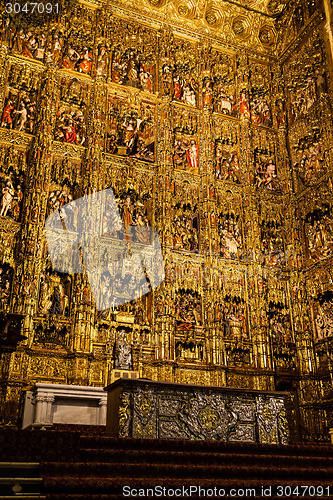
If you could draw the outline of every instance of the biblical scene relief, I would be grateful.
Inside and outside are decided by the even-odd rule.
[[[6,43],[11,52],[31,59],[35,59],[43,62],[47,38],[47,30],[43,24],[36,22],[28,12],[25,15],[8,17],[3,20],[1,40]]]
[[[57,111],[56,116],[54,138],[59,141],[79,145],[84,145],[86,137],[86,112],[89,96],[89,85],[76,78],[71,79],[63,77],[60,83],[60,94],[61,104]]]
[[[315,303],[314,308],[314,314],[316,330],[316,336],[317,340],[322,340],[328,337],[333,337],[333,293],[329,290],[318,296]]]
[[[156,91],[157,64],[156,63],[157,33],[148,28],[138,26],[123,20],[113,18],[115,42],[112,56],[111,71],[113,83],[137,88],[147,92],[152,93]]]
[[[71,295],[71,278],[67,274],[55,273],[50,271],[42,275],[40,279],[37,314],[39,316],[53,315],[62,316],[68,316],[69,312]]]
[[[131,241],[147,244],[151,243],[150,242],[151,233],[144,229],[151,226],[152,208],[152,201],[150,193],[143,191],[139,193],[132,189],[127,190],[123,190],[116,194],[116,198],[120,215],[125,232],[131,237]],[[110,211],[106,211],[103,217],[103,234],[107,235],[113,232],[114,224]],[[121,231],[120,227],[117,231]]]
[[[240,215],[241,200],[237,195],[233,195],[229,192],[226,196],[218,191],[217,196],[217,211],[212,210],[210,214],[204,214],[204,218],[209,216],[212,235],[211,242],[212,248],[212,252],[226,259],[241,259],[243,256],[242,225]]]
[[[215,167],[215,174],[218,179],[235,183],[240,184],[242,177],[241,167],[239,159],[239,139],[240,135],[239,130],[239,126],[230,121],[221,119],[214,119],[215,141],[215,157],[214,161]]]
[[[293,166],[294,169],[297,173],[297,175],[303,186],[308,186],[318,181],[318,179],[326,173],[326,162],[327,150],[324,149],[324,146],[319,137],[315,133],[312,138],[308,133],[307,136],[300,138],[297,145],[293,146],[295,150],[294,157],[296,157],[296,161]]]
[[[24,183],[23,174],[21,173],[17,175],[11,172],[9,175],[0,174],[1,203],[0,204],[0,217],[8,217],[13,219],[19,222],[21,214],[24,187]]]
[[[178,101],[191,106],[197,106],[198,102],[198,74],[197,61],[196,46],[192,43],[186,40],[171,37],[172,44],[168,49],[169,54],[162,54],[162,73],[161,78],[162,88],[161,90],[163,95],[168,96],[174,101]]]
[[[269,210],[264,210],[267,212],[260,223],[261,253],[261,259],[263,264],[269,266],[283,266],[285,263],[284,240],[284,231],[281,219],[281,215],[277,213],[274,215],[272,206]]]
[[[3,309],[9,302],[14,271],[12,266],[7,263],[2,263],[0,266],[0,308]]]
[[[176,323],[175,348],[175,355],[178,360],[189,361],[193,362],[198,361],[202,361],[204,356],[204,340],[202,336],[202,307],[200,294],[196,291],[189,289],[179,289],[174,301],[173,308],[175,313]]]
[[[331,256],[333,252],[333,219],[332,210],[329,204],[323,204],[305,216],[305,233],[307,244],[308,258],[313,262],[327,258]]]
[[[66,207],[66,212],[61,208],[65,205],[73,200],[72,190],[68,182],[65,181],[62,185],[56,184],[51,184],[48,200],[47,211],[47,215],[48,215],[57,210],[62,214],[61,216],[68,230],[77,231],[78,229],[78,216],[77,209],[75,210],[75,206],[71,205],[68,207]]]
[[[82,112],[82,111],[67,107],[61,106],[57,112],[57,119],[56,119],[54,136],[55,140],[59,141],[73,144],[78,145],[83,145],[85,141],[85,117]]]
[[[36,110],[40,73],[32,69],[25,65],[16,64],[12,63],[9,69],[8,85],[7,90],[7,94],[4,105],[1,121],[1,126],[11,129],[32,134],[34,131],[34,126],[36,118]]]
[[[136,175],[135,179],[128,179],[126,189],[121,181],[124,172],[115,169],[110,171],[110,180],[115,195],[106,200],[106,207],[103,213],[101,225],[103,239],[98,250],[95,252],[94,263],[102,272],[98,283],[99,297],[96,301],[99,306],[99,317],[105,320],[111,320],[113,312],[118,305],[119,311],[128,312],[137,317],[143,325],[151,318],[151,302],[146,297],[142,303],[133,302],[129,303],[133,297],[133,290],[137,291],[138,297],[142,297],[149,292],[146,278],[142,271],[142,262],[134,257],[138,254],[136,245],[151,245],[152,234],[151,230],[153,213],[152,208],[151,183],[152,179],[146,175]],[[153,263],[149,268],[151,273],[155,272]],[[128,252],[128,243],[132,252],[133,258]],[[144,258],[150,259],[148,251]],[[147,315],[149,311],[149,319]]]
[[[124,156],[128,156],[149,162],[155,162],[155,105],[145,101],[137,101],[135,104],[128,101],[115,95],[109,95],[109,101],[106,148],[107,153]]]
[[[291,58],[285,66],[285,80],[291,83],[287,86],[288,92],[289,120],[290,124],[297,120],[306,116],[311,107],[323,93],[327,92],[325,65],[323,51],[324,44],[317,33],[308,39],[303,45]]]
[[[199,151],[197,129],[198,131],[198,119],[197,115],[181,108],[175,108],[173,113],[174,137],[173,162],[175,169],[180,170],[184,170],[190,173],[197,174],[199,173]]]
[[[251,122],[254,124],[270,127],[272,126],[272,119],[270,99],[270,88],[271,84],[270,79],[270,68],[266,66],[253,61],[250,64],[250,104]]]
[[[12,148],[0,148],[0,163],[2,172],[0,174],[0,193],[1,197],[0,206],[0,216],[9,218],[18,221],[21,219],[23,199],[25,188],[25,174],[24,174],[26,159],[26,155],[24,151],[15,150]]]
[[[171,231],[167,229],[166,238],[168,242],[172,239],[173,247],[176,250],[183,250],[198,253],[199,251],[199,214],[198,210],[199,188],[185,181],[182,185],[180,182],[175,183],[174,190],[174,196],[172,200],[171,210],[173,227]]]
[[[247,339],[248,335],[246,325],[245,306],[244,301],[241,297],[237,296],[226,295],[224,298],[220,313],[222,318],[223,330],[223,336],[231,340],[236,340]]]
[[[273,342],[287,344],[293,341],[292,334],[291,324],[290,319],[290,315],[288,311],[288,307],[280,302],[271,301],[269,304],[269,310],[267,315],[269,323],[269,328]]]
[[[43,319],[36,322],[36,325],[34,337],[34,344],[40,344],[44,347],[48,347],[53,343],[53,348],[58,346],[65,347],[67,343],[69,335],[70,330],[69,326],[62,323],[59,325],[56,320],[49,325],[46,325]]]
[[[235,80],[235,61],[233,56],[229,54],[219,52],[212,48],[203,49],[203,56],[205,60],[203,64],[202,73],[203,78],[202,83],[202,107],[212,109],[217,112],[233,116],[237,115],[236,91]]]
[[[127,307],[127,303],[129,303],[133,297],[133,290],[138,291],[138,296],[141,297],[148,293],[147,281],[142,272],[142,266],[139,260],[135,261],[129,257],[128,259],[124,259],[123,252],[115,252],[114,248],[105,249],[105,245],[103,245],[104,253],[96,260],[99,265],[99,269],[103,269],[98,285],[99,298],[95,297],[97,303],[100,311],[99,317],[109,321],[112,317],[112,314],[116,306],[119,306],[118,311],[126,311],[132,308],[134,313],[134,307]]]
[[[192,290],[178,290],[174,305],[176,317],[177,329],[180,330],[193,330],[197,324],[199,327],[202,323],[202,310],[201,299],[198,293]]]
[[[63,11],[59,21],[51,21],[50,26],[49,42],[46,51],[45,61],[49,64],[65,69],[79,72],[83,74],[90,75],[92,70],[93,58],[94,32],[95,11],[76,4],[71,11]]]
[[[250,175],[251,184],[255,186],[256,188],[265,189],[269,191],[281,191],[281,185],[277,170],[276,159],[276,146],[273,134],[268,134],[262,133],[258,130],[255,131],[253,131],[254,135],[254,148],[253,152],[254,170]]]
[[[120,48],[117,49],[113,52],[112,67],[112,82],[138,88],[147,92],[154,92],[155,76],[155,64],[144,64],[144,59],[141,52],[137,52],[135,49],[131,48],[122,53]]]
[[[217,219],[218,223],[219,245],[219,253],[222,258],[231,259],[241,259],[243,254],[242,251],[242,240],[240,232],[239,223],[239,218],[233,213],[220,213]]]

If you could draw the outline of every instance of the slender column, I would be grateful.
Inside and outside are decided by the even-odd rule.
[[[97,422],[98,425],[105,425],[106,423],[107,405],[107,397],[103,398],[101,398],[99,402],[99,408]]]
[[[33,341],[33,325],[32,318],[37,308],[37,282],[41,271],[42,261],[42,254],[39,243],[43,240],[47,201],[46,191],[50,182],[51,169],[52,131],[56,115],[54,107],[58,97],[58,78],[54,68],[48,68],[43,77],[41,96],[39,104],[40,113],[36,126],[34,142],[30,154],[30,163],[27,175],[27,194],[23,211],[21,233],[21,243],[18,249],[17,266],[14,287],[16,291],[14,301],[14,311],[25,314],[24,329],[25,333],[28,338],[27,342],[30,347]],[[29,294],[26,289],[26,283],[29,283]]]

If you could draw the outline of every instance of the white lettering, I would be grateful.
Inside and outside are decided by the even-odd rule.
[[[130,496],[131,494],[131,490],[130,486],[124,486],[123,489],[123,496]]]

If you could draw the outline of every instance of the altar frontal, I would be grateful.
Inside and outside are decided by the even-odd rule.
[[[235,389],[148,381],[143,379],[131,380],[120,379],[105,388],[108,394],[107,407],[107,431],[118,437],[172,439],[191,439],[284,444],[288,444],[289,434],[285,403],[286,393]]]

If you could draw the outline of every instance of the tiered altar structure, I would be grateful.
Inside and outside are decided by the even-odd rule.
[[[296,425],[292,432],[303,439],[328,439],[327,429],[332,426],[333,280],[332,135],[331,95],[332,89],[332,6],[330,0],[238,0],[203,1],[199,0],[59,0],[59,14],[7,14],[1,6],[0,79],[1,124],[0,129],[0,300],[1,308],[0,421],[7,426],[20,424],[23,392],[37,383],[71,384],[103,387],[110,383],[114,362],[114,345],[123,330],[132,349],[133,370],[152,381],[175,382],[267,391],[290,390],[289,410]],[[48,215],[75,199],[108,188],[114,190],[125,230],[136,225],[138,242],[145,243],[147,225],[157,229],[164,253],[165,278],[163,284],[137,300],[97,312],[86,274],[60,274],[52,268],[43,226]],[[107,210],[102,216],[104,252],[99,262],[115,276],[112,295],[124,299],[130,294],[130,271],[117,274],[111,230],[113,221]],[[72,232],[80,231],[77,215],[74,210],[68,222]],[[101,302],[106,291],[105,282],[100,284]]]

